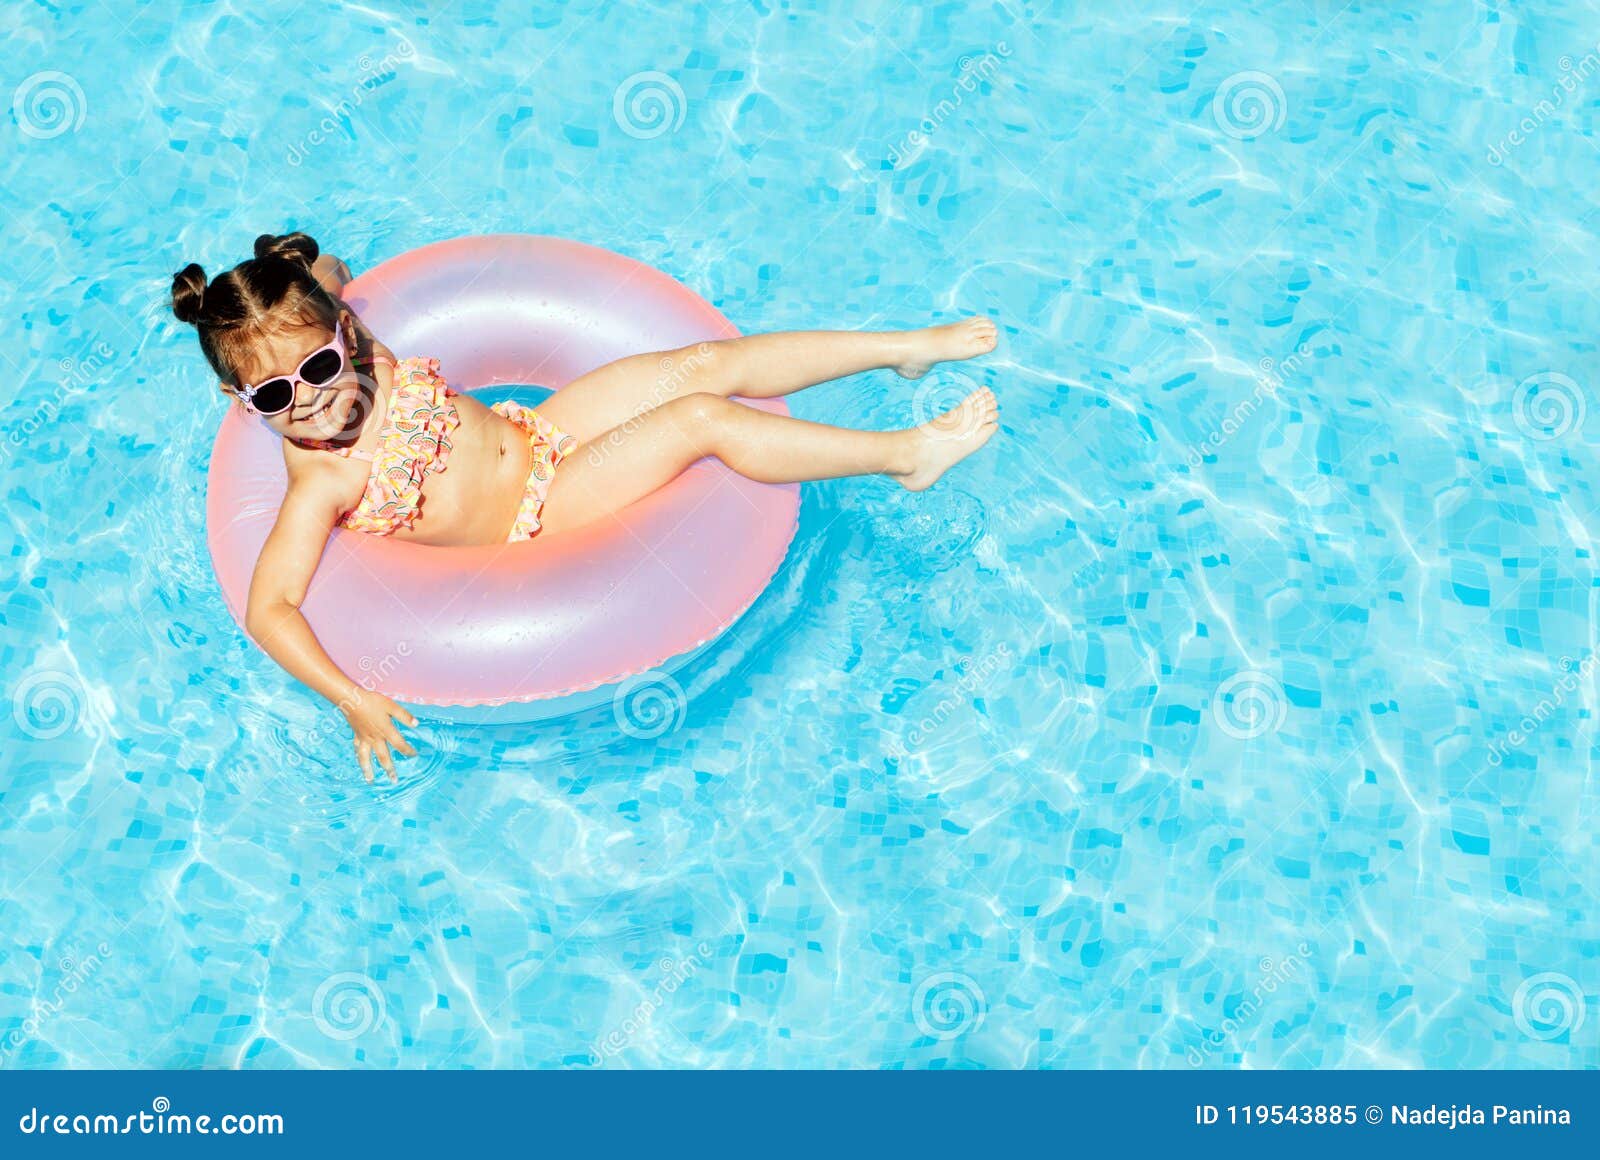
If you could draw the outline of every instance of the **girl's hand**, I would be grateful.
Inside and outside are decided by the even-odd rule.
[[[415,727],[417,722],[412,714],[393,700],[378,692],[359,690],[339,706],[354,732],[354,741],[364,778],[369,785],[373,780],[372,759],[375,754],[379,763],[387,773],[391,782],[398,783],[390,747],[406,756],[416,756],[416,752],[398,729],[396,721]]]

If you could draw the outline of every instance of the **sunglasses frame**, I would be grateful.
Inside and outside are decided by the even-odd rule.
[[[305,356],[290,375],[276,375],[258,384],[242,386],[236,393],[239,399],[250,412],[266,417],[282,414],[292,409],[298,394],[298,385],[303,384],[317,391],[331,389],[330,385],[336,382],[351,365],[344,344],[341,318],[336,324],[332,341]],[[254,405],[253,399],[264,387],[281,380],[287,380],[290,385],[289,402],[282,408],[271,411],[263,411]],[[313,383],[303,377],[302,373],[309,362],[328,351],[333,351],[338,354],[340,361],[338,369],[322,384]]]

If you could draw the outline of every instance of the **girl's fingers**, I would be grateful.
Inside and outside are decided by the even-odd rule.
[[[398,778],[394,767],[392,755],[388,743],[380,739],[373,747],[377,755],[380,764],[388,775],[391,782],[397,783]]]
[[[415,727],[417,720],[410,712],[392,701],[393,709],[380,719],[373,736],[358,736],[354,741],[364,780],[371,785],[374,780],[373,762],[374,758],[395,785],[399,782],[394,763],[396,752],[407,757],[417,757],[417,752],[395,725],[396,720]]]

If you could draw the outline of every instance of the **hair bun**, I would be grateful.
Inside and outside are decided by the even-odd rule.
[[[309,269],[319,256],[319,247],[314,239],[301,231],[282,235],[262,234],[255,240],[254,253],[257,259],[272,257],[282,258],[302,264]]]
[[[181,321],[190,324],[197,324],[203,313],[207,279],[201,265],[191,263],[174,275],[171,293],[173,314]]]

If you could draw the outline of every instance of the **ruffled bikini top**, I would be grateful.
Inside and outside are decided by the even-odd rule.
[[[307,441],[304,446],[371,461],[372,469],[358,505],[343,515],[337,526],[384,536],[413,525],[420,511],[422,485],[427,477],[445,469],[451,449],[451,434],[460,423],[453,392],[439,372],[439,360],[432,358],[407,358],[395,363],[379,355],[372,360],[392,366],[394,383],[375,453]]]

